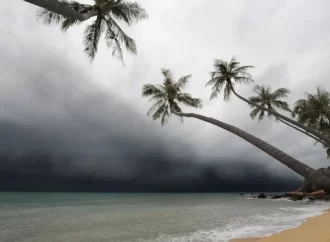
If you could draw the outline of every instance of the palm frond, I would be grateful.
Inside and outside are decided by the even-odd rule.
[[[229,83],[226,83],[225,87],[224,88],[224,101],[229,101],[230,97],[232,93],[232,91],[231,87]]]
[[[62,20],[61,29],[64,31],[68,30],[71,27],[77,24],[81,23],[81,22],[75,19],[69,18],[65,19],[63,22]]]
[[[288,96],[289,93],[290,95],[290,93],[289,89],[285,88],[281,88],[277,89],[277,90],[273,92],[272,97],[274,99],[284,98]]]
[[[223,69],[224,66],[227,66],[227,62],[223,60],[219,59],[215,59],[214,61],[214,65],[213,63],[215,70],[219,71],[219,70]]]
[[[166,105],[165,110],[162,115],[161,120],[161,125],[163,126],[168,122],[168,118],[170,115],[169,111],[168,110],[168,105],[167,107]]]
[[[282,110],[287,111],[291,113],[292,111],[289,106],[287,102],[278,100],[272,100],[271,103],[273,106]]]
[[[240,73],[247,74],[247,70],[255,67],[253,66],[241,66],[239,67],[234,70],[237,74],[242,74]]]
[[[189,81],[189,80],[191,77],[191,75],[187,75],[182,77],[175,83],[175,85],[178,89],[180,92],[180,90],[185,88],[185,87]]]
[[[261,109],[258,119],[259,121],[263,120],[264,116],[265,116],[265,112],[262,110]]]
[[[84,42],[85,48],[84,50],[86,54],[87,54],[91,61],[94,59],[98,49],[98,45],[102,31],[103,31],[103,25],[102,16],[99,14],[95,20],[92,24],[87,26],[85,30]]]
[[[249,97],[249,100],[254,103],[259,104],[263,101],[262,100],[259,96],[251,96],[253,97]]]
[[[181,102],[187,106],[198,108],[200,108],[202,107],[202,103],[201,99],[195,98],[193,98],[190,94],[186,93],[179,93],[176,99],[180,102]]]
[[[156,120],[160,118],[167,109],[167,103],[165,102],[161,105],[160,105],[154,113],[152,117],[154,119],[152,120]]]
[[[144,86],[143,84],[142,92],[142,96],[147,96],[156,95],[160,94],[163,95],[163,93],[161,89],[154,85],[150,84],[145,84]]]
[[[147,114],[148,117],[149,115],[150,117],[151,113],[155,112],[155,110],[156,110],[161,106],[166,103],[163,101],[165,100],[160,100],[156,102],[155,102],[148,111]]]
[[[120,20],[121,20],[125,21],[129,26],[133,21],[137,22],[144,19],[148,18],[148,15],[146,11],[139,3],[135,2],[128,2],[120,1],[119,4],[116,4],[110,9],[114,17]]]
[[[206,84],[205,86],[214,85],[216,83],[217,83],[218,78],[214,78],[212,77]]]
[[[249,83],[253,82],[252,76],[249,74],[245,74],[247,75],[235,76],[233,78],[234,80],[239,83]]]
[[[255,85],[254,89],[253,87],[253,92],[258,93],[256,94],[261,94],[261,93],[263,89],[263,87],[259,85]]]
[[[125,33],[115,21],[110,17],[104,17],[103,20],[106,24],[106,32],[105,39],[107,43],[108,48],[112,48],[112,54],[113,56],[117,56],[119,59],[123,61],[123,52],[121,46],[122,42],[125,46],[127,50],[132,53],[135,54],[137,53],[137,49],[135,41]]]
[[[172,84],[173,82],[173,75],[171,71],[169,69],[163,68],[161,71],[164,77],[165,77],[165,81]]]
[[[255,119],[258,115],[260,113],[261,109],[257,108],[254,108],[250,113],[250,115],[251,119]]]
[[[149,99],[149,102],[154,101],[165,100],[166,98],[166,94],[164,93],[158,93],[160,94],[156,94]]]

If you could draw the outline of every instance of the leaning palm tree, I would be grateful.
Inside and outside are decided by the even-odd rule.
[[[94,17],[93,22],[86,26],[84,34],[84,40],[85,52],[91,61],[94,59],[98,49],[98,44],[101,36],[103,33],[108,48],[112,48],[112,55],[117,57],[123,61],[123,54],[122,45],[124,45],[129,52],[136,54],[137,52],[135,41],[126,34],[117,22],[117,20],[122,20],[128,25],[141,20],[147,18],[147,13],[137,2],[130,2],[123,0],[94,0],[94,5],[81,4],[81,3],[71,0],[61,0],[58,2],[62,5],[72,9],[88,18]],[[71,27],[80,23],[81,21],[77,20],[77,18],[65,16],[54,12],[49,8],[41,8],[37,13],[38,18],[42,19],[45,24],[61,24],[61,28],[65,31]]]
[[[257,94],[257,96],[253,96],[249,98],[250,101],[263,107],[272,110],[276,111],[276,108],[285,111],[292,113],[289,107],[288,103],[280,99],[286,98],[290,92],[287,88],[279,88],[273,92],[270,86],[261,85],[263,86],[256,85],[253,91]],[[250,116],[253,119],[257,117],[260,122],[264,117],[266,113],[268,117],[275,116],[270,113],[256,106],[252,106],[253,110],[251,111]],[[277,122],[279,121],[300,132],[312,138],[316,141],[325,145],[327,144],[318,138],[287,122],[280,118],[275,117]]]
[[[314,94],[306,93],[307,99],[301,99],[295,102],[295,104],[292,115],[293,117],[297,117],[298,122],[307,125],[307,126],[317,130],[327,136],[330,136],[330,93],[323,89],[317,87],[317,92]],[[328,146],[323,143],[326,149]],[[330,153],[327,152],[329,157]],[[330,152],[330,149],[327,150]]]
[[[314,94],[306,93],[307,98],[296,101],[293,112],[293,117],[297,116],[299,122],[316,129],[322,130],[325,125],[329,124],[330,110],[330,93],[323,89],[317,86],[317,92]]]
[[[191,75],[182,76],[178,81],[174,81],[172,73],[169,69],[162,69],[162,73],[164,77],[163,85],[157,85],[147,84],[143,86],[142,96],[151,96],[150,100],[155,102],[147,113],[148,117],[151,113],[154,120],[160,119],[162,126],[167,122],[167,120],[173,111],[181,112],[181,108],[179,106],[179,102],[187,106],[198,108],[202,108],[202,103],[200,99],[194,98],[188,93],[182,93],[182,91],[187,85]]]
[[[252,76],[248,72],[249,69],[254,67],[252,66],[240,66],[240,62],[236,61],[234,56],[229,63],[225,61],[217,59],[214,61],[214,65],[215,71],[211,72],[211,79],[207,82],[206,86],[212,85],[212,91],[210,99],[217,98],[223,88],[224,90],[224,100],[229,100],[232,93],[240,99],[247,103],[273,115],[276,117],[281,119],[310,133],[323,141],[328,144],[330,144],[330,138],[326,136],[314,129],[298,122],[283,115],[275,111],[259,105],[249,100],[238,94],[234,88],[236,83],[249,83],[253,82]]]
[[[147,84],[143,86],[142,92],[142,96],[147,97],[152,97],[148,100],[154,102],[147,115],[153,114],[153,120],[161,119],[161,124],[164,125],[168,117],[172,114],[182,118],[185,117],[198,119],[214,125],[228,131],[245,140],[263,151],[291,169],[305,178],[309,179],[315,185],[317,189],[322,189],[330,191],[330,178],[325,176],[321,173],[285,153],[271,145],[256,137],[236,127],[210,117],[208,117],[193,113],[183,113],[178,103],[182,103],[192,107],[201,107],[201,99],[193,98],[189,94],[181,92],[188,83],[190,75],[181,78],[176,82],[173,81],[172,73],[167,70],[162,70],[165,79],[162,85],[157,85]]]
[[[290,92],[287,88],[280,88],[272,92],[272,90],[270,86],[261,85],[256,85],[253,90],[257,95],[258,96],[253,96],[249,98],[250,101],[263,107],[268,109],[275,110],[275,108],[286,111],[291,113],[288,103],[280,99],[286,98]],[[270,112],[266,112],[260,108],[255,106],[252,106],[253,109],[250,114],[251,118],[254,119],[258,116],[258,120],[262,120],[264,117],[266,113],[268,117],[274,116]]]

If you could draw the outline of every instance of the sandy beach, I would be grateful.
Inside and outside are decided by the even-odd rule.
[[[229,242],[278,242],[289,241],[296,242],[294,241],[301,242],[330,242],[330,231],[329,227],[330,221],[330,209],[323,214],[319,216],[314,217],[307,219],[308,220],[299,226],[299,227],[283,231],[277,234],[272,235],[267,237],[257,238],[235,239]]]

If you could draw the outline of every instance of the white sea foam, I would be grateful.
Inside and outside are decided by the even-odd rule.
[[[209,242],[214,241],[223,242],[227,242],[232,239],[238,238],[257,237],[262,237],[267,236],[289,229],[296,227],[303,223],[307,218],[321,215],[325,209],[329,208],[329,205],[324,203],[317,203],[311,206],[305,207],[283,207],[264,215],[260,214],[253,216],[247,220],[241,221],[230,221],[225,227],[212,230],[202,230],[191,233],[178,235],[161,235],[153,241],[162,242]]]

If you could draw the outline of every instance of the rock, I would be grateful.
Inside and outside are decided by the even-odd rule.
[[[245,194],[242,193],[239,195],[243,196]]]
[[[318,190],[323,189],[318,187],[317,186],[307,179],[305,179],[304,184],[302,188],[302,192],[308,193]],[[319,172],[328,177],[330,177],[330,167],[326,167],[328,168],[321,168],[317,170]]]
[[[326,194],[328,195],[325,195],[321,198],[325,201],[330,201],[330,195]]]
[[[284,197],[284,195],[275,195],[270,198],[272,199],[279,199]]]
[[[298,201],[303,199],[303,197],[299,196],[292,196],[290,199],[293,201]]]
[[[307,198],[311,201],[315,201],[316,199],[316,197],[310,196]]]
[[[259,199],[264,199],[268,197],[263,193],[260,194],[256,197]]]

